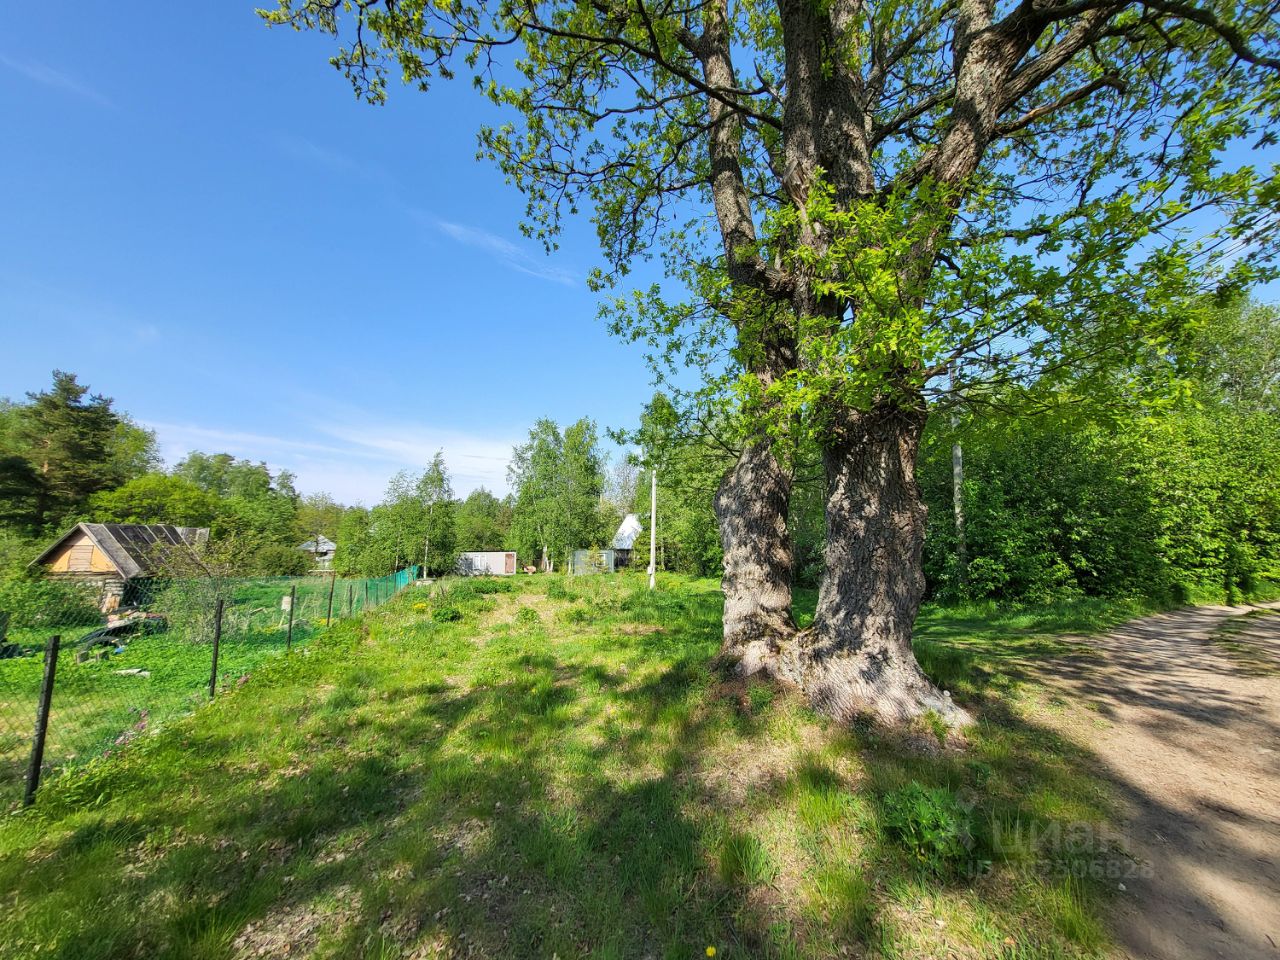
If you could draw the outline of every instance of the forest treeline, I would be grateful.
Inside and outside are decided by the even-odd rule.
[[[1272,591],[1280,580],[1280,310],[1241,299],[1197,310],[1178,355],[1153,357],[1148,367],[1127,370],[1111,396],[1080,392],[1040,399],[1036,410],[998,395],[932,419],[922,442],[918,475],[929,511],[924,563],[930,597],[947,602],[987,599],[1042,602],[1078,596],[1145,596],[1164,602],[1233,600]],[[647,409],[639,436],[664,452],[658,481],[667,519],[658,529],[668,567],[710,575],[718,572],[721,557],[711,503],[719,481],[736,454],[703,420],[692,434],[672,405],[659,398]],[[815,588],[821,578],[824,493],[817,451],[800,448],[793,458],[794,485],[788,522],[794,546],[796,584]],[[955,508],[953,460],[958,445],[962,467],[963,549]],[[1135,381],[1160,382],[1145,404],[1133,401]]]
[[[51,386],[18,401],[0,400],[0,568],[7,577],[27,575],[30,562],[51,539],[78,522],[166,523],[209,528],[223,569],[246,576],[298,575],[311,570],[314,560],[300,545],[324,536],[338,544],[333,567],[345,575],[379,576],[412,564],[424,565],[432,575],[452,571],[458,551],[515,549],[530,562],[545,550],[558,567],[570,549],[606,545],[634,499],[636,467],[623,461],[610,468],[595,422],[585,418],[563,429],[545,418],[533,425],[527,442],[514,448],[509,473],[513,492],[503,498],[482,487],[456,499],[442,450],[420,472],[402,471],[391,478],[381,502],[371,507],[341,505],[326,493],[300,494],[291,473],[224,453],[192,452],[168,469],[162,464],[154,435],[70,373],[55,370]]]
[[[1035,415],[1004,410],[998,399],[932,420],[921,449],[919,478],[930,510],[925,562],[930,594],[944,602],[984,598],[1038,602],[1083,595],[1147,595],[1170,603],[1189,599],[1232,600],[1269,589],[1280,580],[1280,311],[1239,300],[1207,312],[1180,362],[1177,398],[1155,407],[1093,397],[1063,397]],[[720,574],[721,554],[712,497],[737,451],[703,420],[694,426],[664,394],[655,395],[641,415],[639,428],[616,435],[635,455],[608,458],[596,423],[586,417],[565,427],[540,419],[512,454],[505,497],[483,488],[456,496],[442,450],[421,470],[392,476],[381,502],[371,507],[341,505],[325,493],[301,494],[291,473],[221,453],[193,452],[167,470],[160,462],[154,435],[68,373],[58,371],[48,389],[0,404],[0,563],[8,575],[20,575],[46,541],[77,521],[158,522],[210,527],[245,576],[304,574],[312,560],[298,545],[322,535],[338,544],[334,565],[344,575],[377,576],[413,563],[435,574],[449,572],[459,551],[512,549],[529,565],[548,555],[558,569],[573,548],[605,546],[628,511],[648,522],[648,467],[658,466],[658,562],[666,569],[707,576]],[[796,451],[790,521],[798,586],[815,586],[821,576],[824,492],[815,456]],[[954,510],[954,456],[958,445],[963,469],[961,512]]]

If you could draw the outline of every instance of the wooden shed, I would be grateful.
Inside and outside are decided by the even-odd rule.
[[[174,549],[189,550],[208,542],[208,528],[181,527],[165,524],[80,523],[51,544],[31,565],[43,567],[48,576],[75,580],[99,591],[103,612],[111,611],[120,605],[129,585],[156,576],[165,559]]]

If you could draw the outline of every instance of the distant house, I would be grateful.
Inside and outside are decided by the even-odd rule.
[[[208,541],[209,528],[180,527],[164,524],[80,523],[59,538],[31,563],[43,568],[48,576],[82,582],[98,591],[102,610],[107,613],[121,605],[131,587],[162,573],[163,563],[177,550],[187,551],[201,546]]]
[[[472,551],[459,554],[456,564],[457,573],[464,576],[487,575],[511,575],[517,573],[517,554],[513,551]]]
[[[319,535],[315,538],[307,541],[300,545],[298,549],[313,556],[315,569],[322,570],[330,570],[336,549],[336,544],[323,535]]]
[[[616,567],[621,568],[629,566],[633,547],[636,540],[643,530],[642,524],[636,514],[627,514],[617,530],[612,543]]]

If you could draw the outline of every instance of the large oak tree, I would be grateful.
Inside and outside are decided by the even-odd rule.
[[[388,66],[418,86],[469,68],[493,100],[512,108],[510,124],[482,131],[481,145],[528,197],[530,232],[552,244],[562,216],[590,207],[607,264],[595,277],[601,287],[620,282],[635,259],[659,250],[690,293],[676,304],[659,288],[632,299],[620,326],[678,352],[724,343],[743,453],[716,500],[725,552],[725,649],[747,671],[764,671],[799,685],[817,707],[840,719],[865,711],[899,721],[933,709],[957,724],[968,718],[921,674],[910,648],[911,631],[921,598],[924,514],[914,474],[918,443],[932,404],[1052,386],[1064,371],[1086,392],[1091,375],[1109,378],[1138,351],[1161,351],[1180,313],[1173,307],[1208,284],[1242,284],[1257,276],[1275,220],[1276,187],[1251,165],[1274,144],[1280,28],[1271,0],[775,0],[348,0],[283,0],[268,20],[327,31],[343,39],[335,62],[371,101],[383,98]],[[820,449],[826,483],[825,571],[814,624],[798,632],[789,614],[791,549],[785,521],[791,481],[788,441],[798,432]]]

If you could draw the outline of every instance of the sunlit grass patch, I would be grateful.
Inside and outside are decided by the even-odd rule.
[[[1047,853],[1030,840],[1017,847],[1013,825],[1105,815],[1085,756],[1006,709],[985,711],[963,750],[936,744],[927,754],[880,730],[840,728],[815,716],[799,698],[765,683],[731,681],[712,668],[720,633],[718,585],[664,575],[653,593],[640,574],[442,582],[431,593],[412,591],[361,623],[343,623],[303,656],[265,668],[246,687],[75,777],[53,782],[35,812],[0,824],[0,886],[12,892],[12,909],[0,916],[0,956],[121,957],[231,957],[261,948],[317,957],[446,955],[653,958],[701,956],[713,944],[720,958],[773,957],[1088,956],[1101,945],[1098,892],[1086,879],[1073,888],[1033,870]],[[922,871],[886,815],[886,799],[913,782],[970,807],[971,861],[991,860],[989,870]],[[1001,643],[1030,644],[1025,625],[970,637],[959,623],[931,613],[923,662],[965,702],[1008,706]],[[441,608],[457,609],[458,619],[436,619]]]

